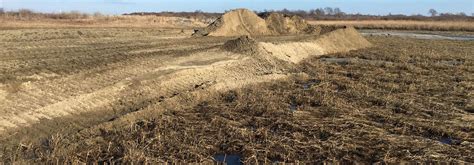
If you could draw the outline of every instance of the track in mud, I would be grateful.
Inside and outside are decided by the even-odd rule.
[[[6,48],[1,54],[2,78],[0,130],[3,138],[7,138],[11,135],[18,134],[18,131],[33,135],[47,135],[62,127],[73,127],[68,129],[81,129],[139,109],[142,103],[151,98],[163,98],[170,97],[184,91],[191,90],[197,85],[214,82],[215,78],[203,75],[209,75],[220,77],[224,79],[238,75],[230,71],[215,75],[209,74],[216,65],[225,65],[227,61],[231,61],[239,57],[220,53],[211,55],[204,53],[192,54],[196,52],[205,52],[222,43],[219,39],[169,39],[181,37],[174,35],[156,33],[154,29],[146,30],[128,31],[124,29],[113,31],[121,35],[111,38],[108,31],[84,29],[83,31],[58,29],[56,30],[32,30],[36,38],[24,37],[28,32],[16,31],[12,30],[3,32],[1,45]],[[42,121],[66,117],[72,117],[67,123]],[[104,112],[92,118],[88,113]],[[78,37],[75,31],[89,35]],[[33,130],[24,130],[20,128],[31,126]],[[45,123],[46,125],[38,126],[38,123]],[[87,120],[80,116],[88,116]],[[172,81],[171,77],[178,81]]]
[[[1,87],[0,92],[1,102],[0,131],[3,139],[23,127],[35,126],[42,121],[67,116],[77,116],[77,121],[73,122],[74,127],[80,128],[90,126],[91,121],[100,122],[135,109],[119,105],[127,98],[136,98],[133,102],[139,102],[145,97],[137,98],[138,89],[160,89],[155,93],[165,97],[186,88],[193,88],[195,84],[209,81],[191,76],[182,81],[163,87],[167,82],[157,80],[164,80],[172,74],[179,73],[183,70],[191,70],[218,62],[231,60],[232,56],[207,56],[202,55],[191,56],[194,52],[205,51],[211,49],[220,43],[219,39],[206,40],[190,39],[182,40],[180,35],[169,32],[158,33],[156,29],[137,29],[133,30],[121,29],[111,29],[107,31],[99,29],[40,29],[38,30],[26,30],[37,35],[23,36],[29,33],[21,30],[14,30],[2,31],[0,43],[5,49],[1,52],[0,57],[2,71],[0,75]],[[46,135],[56,128],[64,127],[59,123],[53,123],[38,130],[28,130],[31,134]],[[108,111],[102,115],[82,122],[81,116],[94,111]],[[115,37],[111,37],[110,33],[116,33]],[[79,32],[84,35],[77,36]]]

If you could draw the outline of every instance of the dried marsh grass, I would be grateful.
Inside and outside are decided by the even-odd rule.
[[[359,29],[376,29],[397,30],[416,30],[439,31],[467,31],[471,32],[474,31],[474,22],[470,21],[420,21],[398,20],[361,20],[359,21],[308,21],[312,24],[324,25],[347,26],[345,25],[353,26]]]
[[[204,23],[196,19],[180,17],[173,17],[155,16],[151,15],[147,16],[111,15],[104,15],[100,13],[96,13],[91,15],[78,12],[56,13],[53,14],[49,13],[38,13],[28,10],[20,10],[17,12],[9,12],[0,14],[0,28],[50,28],[73,27],[158,27],[181,28],[202,27],[206,25]]]

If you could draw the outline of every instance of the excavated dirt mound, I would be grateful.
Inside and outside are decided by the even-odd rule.
[[[222,47],[225,50],[230,52],[248,54],[252,54],[257,53],[259,48],[258,46],[258,42],[249,36],[242,36],[234,40],[230,40],[225,43]]]
[[[276,34],[318,34],[322,30],[319,27],[308,24],[304,19],[300,17],[295,15],[293,16],[277,13],[271,13],[269,14],[262,15],[262,16],[265,20],[269,29]]]
[[[321,28],[317,26],[309,25],[305,20],[298,16],[292,16],[276,13],[265,14],[260,17],[252,11],[245,9],[237,9],[229,12],[225,14],[207,27],[202,29],[196,30],[193,36],[237,36],[248,35],[252,36],[271,35],[304,34],[320,34]]]
[[[271,33],[267,26],[265,20],[261,18],[253,12],[249,10],[245,9],[237,9],[229,12],[225,14],[207,27],[203,29],[197,31],[192,35],[197,36],[208,36],[206,35],[215,36],[230,36],[253,35],[270,35]]]
[[[282,43],[267,43],[263,42],[259,44],[263,49],[276,58],[294,63],[297,63],[309,57],[335,53],[348,52],[354,50],[370,47],[373,45],[369,42],[362,36],[352,27],[345,28],[338,29],[305,41]]]
[[[296,42],[284,42],[280,43],[262,42],[258,42],[250,37],[248,36],[242,36],[234,40],[227,41],[222,47],[223,50],[235,53],[253,55],[258,54],[259,58],[270,59],[275,59],[292,63],[298,63],[304,59],[312,56],[316,56],[328,54],[346,52],[369,47],[373,44],[369,42],[352,27],[348,27],[344,28],[338,29],[320,35]]]

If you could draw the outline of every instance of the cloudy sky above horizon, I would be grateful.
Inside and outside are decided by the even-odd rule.
[[[293,10],[298,9],[308,10],[310,9],[328,7],[338,7],[343,11],[347,13],[356,13],[385,15],[389,13],[396,14],[423,14],[427,15],[429,9],[433,8],[440,12],[447,12],[456,13],[463,12],[470,15],[474,12],[474,0],[0,0],[0,6],[7,10],[30,9],[35,11],[46,12],[78,11],[90,13],[96,12],[100,12],[108,14],[120,14],[134,12],[148,12],[171,11],[192,11],[199,10],[211,12],[222,12],[226,10],[237,8],[247,8],[260,11],[266,9],[281,9],[285,8]]]

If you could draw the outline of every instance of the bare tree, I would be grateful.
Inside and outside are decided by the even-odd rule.
[[[325,14],[324,9],[320,8],[314,10],[310,13],[317,16],[324,16]]]
[[[341,11],[341,9],[336,7],[336,9],[335,7],[333,12],[335,13],[333,14],[339,17],[343,16],[345,13]]]
[[[284,14],[290,14],[291,12],[291,11],[285,8],[280,11],[280,12]]]
[[[18,16],[21,18],[30,18],[35,15],[35,12],[31,11],[33,10],[25,9],[19,9],[18,12]]]
[[[99,12],[95,12],[93,15],[93,17],[100,18],[98,17],[103,17],[103,14]]]
[[[430,9],[428,13],[433,17],[438,15],[438,12],[434,9]]]
[[[331,7],[327,7],[325,8],[324,9],[325,13],[328,15],[334,15],[334,11]]]

